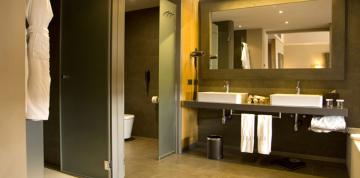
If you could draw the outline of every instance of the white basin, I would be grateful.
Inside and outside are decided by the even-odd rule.
[[[222,103],[226,103],[239,104],[246,103],[248,97],[248,93],[240,93],[228,92],[230,93],[222,92],[198,92],[198,101],[201,102],[209,102]]]
[[[270,96],[270,101],[271,105],[286,106],[308,107],[317,107],[322,108],[323,104],[323,96],[321,95],[317,95],[297,94],[273,94],[271,95]]]

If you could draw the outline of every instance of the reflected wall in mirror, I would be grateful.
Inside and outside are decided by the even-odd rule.
[[[309,1],[245,8],[211,12],[210,15],[210,46],[209,69],[215,70],[218,69],[316,69],[331,68],[332,64],[331,57],[331,35],[332,13],[332,0],[313,0]]]

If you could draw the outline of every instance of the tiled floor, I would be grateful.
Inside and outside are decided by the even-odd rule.
[[[205,153],[203,148],[198,148],[181,155],[173,155],[161,161],[156,160],[157,152],[157,140],[148,138],[135,137],[137,139],[125,143],[125,150],[126,178],[202,178],[200,177],[209,178],[310,178],[329,177],[338,178],[347,177],[346,173],[346,169],[344,165],[333,164],[320,162],[306,161],[307,167],[294,172],[288,171],[278,166],[270,164],[268,160],[261,158],[253,159],[253,155],[245,156],[238,154],[225,152],[225,159],[220,161],[211,160],[205,159]]]
[[[75,178],[75,177],[62,173],[52,169],[45,168],[45,174],[44,178]]]

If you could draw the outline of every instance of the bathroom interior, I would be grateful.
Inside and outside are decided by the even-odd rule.
[[[359,106],[360,92],[359,31],[360,3],[356,0],[278,0],[274,1],[188,0],[184,1],[152,0],[126,0],[124,35],[124,117],[119,119],[124,121],[125,157],[125,177],[170,177],[174,176],[191,177],[348,177],[355,178],[360,175],[356,167],[360,160],[360,133]],[[110,24],[103,10],[110,6],[106,3],[101,4],[102,10],[95,10],[99,3],[92,0],[88,7],[95,11],[90,13],[89,19],[95,19],[96,24],[80,15],[72,16],[83,6],[81,2],[59,1],[51,0],[54,17],[49,27],[52,83],[51,90],[50,117],[44,124],[44,160],[46,166],[76,176],[109,177],[108,173],[95,162],[89,161],[86,155],[95,152],[96,161],[108,159],[110,142],[108,133],[109,89],[104,81],[108,76],[108,60],[98,62],[95,58],[108,58],[108,32]],[[79,76],[83,78],[82,72],[90,74],[89,80],[70,84],[83,90],[75,90],[68,84]],[[92,28],[86,35],[74,36],[70,27],[82,30]],[[210,149],[212,136],[217,142],[217,149]],[[79,101],[87,101],[90,97],[95,99],[96,105]],[[77,71],[75,67],[87,67],[87,71]],[[78,47],[76,41],[80,39],[84,46]],[[77,54],[77,50],[86,51],[86,55]],[[94,41],[107,47],[98,48]],[[75,144],[80,141],[86,145]],[[81,20],[85,25],[77,24]]]
[[[200,38],[195,39],[198,34],[185,29],[181,34],[189,38],[190,42],[183,42],[184,53],[181,59],[181,83],[182,87],[180,115],[181,123],[177,127],[182,131],[179,145],[182,155],[199,158],[199,163],[208,165],[209,149],[209,136],[216,136],[222,139],[223,149],[223,157],[220,162],[252,166],[277,170],[284,170],[290,174],[274,173],[275,177],[281,175],[287,177],[306,176],[333,177],[348,177],[351,173],[347,169],[351,144],[351,137],[347,135],[358,131],[350,126],[358,121],[349,121],[350,111],[347,85],[351,85],[351,90],[358,87],[346,82],[350,76],[345,71],[345,21],[347,13],[345,2],[324,0],[313,1],[282,1],[278,3],[269,2],[249,3],[239,1],[235,3],[215,1],[199,1],[199,9],[187,9],[186,5],[194,5],[194,2],[182,2],[183,11],[191,11],[196,14],[191,18],[200,18],[189,23],[198,23]],[[125,113],[136,113],[132,135],[133,139],[126,141],[125,145],[147,143],[145,148],[152,148],[154,142],[141,140],[145,137],[157,138],[146,133],[145,129],[157,131],[157,105],[152,104],[150,99],[158,93],[151,85],[159,86],[152,79],[158,75],[143,58],[140,66],[129,46],[136,44],[130,39],[139,38],[146,32],[147,39],[138,40],[147,51],[140,53],[145,54],[154,49],[147,45],[152,37],[152,27],[158,27],[157,23],[150,22],[151,15],[145,13],[157,8],[126,12],[125,38]],[[254,117],[250,128],[242,128],[246,119],[243,113]],[[155,24],[154,26],[135,20],[135,14],[146,15],[145,21]],[[331,128],[323,128],[321,124],[316,126],[317,119],[321,122],[330,122]],[[253,132],[250,142],[242,141],[248,132]],[[235,168],[226,175],[231,175],[244,170]],[[134,24],[149,27],[145,29],[133,29]],[[182,24],[191,17],[183,14]],[[259,143],[260,135],[268,140]],[[147,105],[150,111],[145,111],[141,105]],[[132,92],[136,93],[140,98],[133,98]],[[131,174],[134,169],[126,168]],[[254,145],[242,148],[249,143]],[[261,124],[257,119],[264,119]],[[151,153],[153,159],[157,154]],[[333,119],[340,123],[334,124]],[[132,33],[140,34],[134,37]],[[137,63],[137,67],[130,68]],[[141,139],[136,143],[136,138]]]

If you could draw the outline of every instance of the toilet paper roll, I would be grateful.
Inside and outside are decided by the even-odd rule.
[[[157,96],[153,96],[151,100],[151,102],[155,104],[159,103],[159,97]]]

